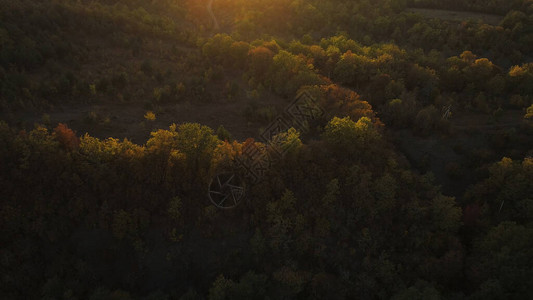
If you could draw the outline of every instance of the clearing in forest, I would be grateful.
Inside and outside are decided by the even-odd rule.
[[[436,18],[449,21],[460,22],[471,20],[479,21],[480,20],[484,23],[492,25],[498,25],[504,17],[498,15],[460,11],[454,11],[434,9],[409,8],[405,10],[408,12],[418,13],[428,18]]]

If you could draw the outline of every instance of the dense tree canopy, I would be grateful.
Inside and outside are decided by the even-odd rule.
[[[0,298],[19,299],[532,299],[533,239],[533,6],[532,0],[447,1],[425,0],[165,0],[161,1],[127,0],[70,1],[66,0],[0,0],[0,265]],[[236,205],[221,209],[228,198]]]

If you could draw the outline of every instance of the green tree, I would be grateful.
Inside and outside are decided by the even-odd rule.
[[[475,243],[473,253],[471,257],[472,262],[468,273],[472,281],[480,284],[480,287],[476,294],[477,298],[484,296],[499,297],[510,299],[519,298],[531,298],[533,294],[530,287],[533,283],[533,230],[528,226],[517,225],[515,222],[504,222],[493,228],[481,239]],[[487,294],[490,292],[496,294]]]
[[[231,63],[240,68],[242,68],[246,65],[247,57],[251,47],[248,43],[241,41],[237,42],[233,42],[230,48]]]
[[[179,152],[185,154],[187,166],[191,180],[195,181],[197,180],[206,181],[216,149],[220,143],[220,141],[211,128],[195,123],[187,123],[177,126],[175,124],[171,126],[171,131],[174,130],[177,132],[176,139],[176,147]]]
[[[358,77],[360,73],[358,68],[360,67],[357,63],[356,56],[350,51],[343,54],[341,58],[337,63],[334,70],[334,77],[342,83],[351,85],[355,85],[359,81]]]
[[[442,231],[451,233],[455,233],[459,229],[461,225],[462,209],[456,205],[455,198],[451,197],[447,197],[442,195],[439,195],[433,199],[431,205],[431,212],[433,225],[437,231]]]
[[[230,299],[231,293],[233,288],[235,284],[232,280],[228,279],[226,279],[223,275],[219,275],[215,281],[213,283],[210,289],[209,290],[208,299],[211,300],[221,300]]]
[[[232,141],[232,137],[228,130],[227,131],[223,125],[220,125],[217,130],[216,133],[218,137],[221,141],[226,141],[230,142]]]
[[[271,85],[277,93],[283,96],[290,96],[295,95],[296,91],[302,86],[319,84],[321,82],[318,76],[314,71],[313,66],[307,62],[306,58],[302,55],[294,55],[284,50],[280,50],[273,58],[272,63],[271,72],[269,76],[270,83]]]
[[[221,64],[228,64],[232,62],[231,57],[227,55],[233,53],[232,48],[234,41],[229,35],[225,34],[217,34],[210,39],[203,45],[202,49],[202,53],[209,59],[213,62]]]
[[[327,125],[323,134],[324,140],[331,146],[333,150],[347,158],[350,157],[355,158],[359,155],[364,157],[377,147],[377,143],[382,139],[380,135],[369,118],[365,117],[360,118],[357,122],[352,121],[349,117],[342,118],[334,117]]]
[[[302,141],[300,139],[300,132],[293,128],[291,128],[286,132],[282,132],[277,135],[273,137],[271,143],[277,147],[284,153],[291,154],[297,154],[303,145]]]
[[[273,60],[274,54],[271,50],[265,47],[261,46],[250,50],[248,54],[249,60],[249,67],[252,74],[257,81],[263,81],[266,77]]]
[[[432,105],[424,108],[417,113],[415,120],[415,125],[419,132],[425,135],[430,134],[433,130],[437,129],[437,124],[438,126],[441,116],[438,110]]]

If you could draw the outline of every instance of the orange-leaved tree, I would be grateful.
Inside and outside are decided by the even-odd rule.
[[[60,123],[59,123],[57,127],[54,129],[54,133],[56,138],[65,149],[69,151],[72,151],[78,148],[80,144],[80,140],[79,139],[76,135],[74,131],[69,128],[66,124]]]

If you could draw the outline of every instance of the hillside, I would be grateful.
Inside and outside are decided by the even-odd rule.
[[[0,241],[0,299],[527,299],[532,297],[533,243],[533,1],[336,0],[86,0],[0,0]]]

